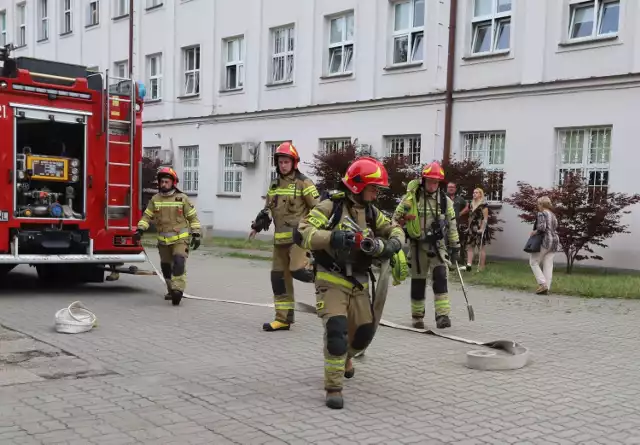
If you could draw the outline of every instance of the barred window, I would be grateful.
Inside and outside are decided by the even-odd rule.
[[[321,148],[322,152],[326,153],[330,153],[342,151],[351,144],[351,138],[339,138],[335,139],[321,139]]]
[[[465,160],[476,160],[481,162],[481,166],[486,170],[488,176],[487,180],[490,189],[486,196],[487,201],[500,202],[503,198],[504,166],[506,136],[506,132],[502,131],[484,132],[463,133],[464,153]]]
[[[199,146],[187,146],[185,147],[180,147],[180,149],[182,160],[182,190],[186,192],[190,192],[194,193],[198,191],[198,178],[199,156]]]
[[[221,146],[223,160],[222,167],[222,187],[223,193],[230,194],[241,194],[242,188],[242,172],[241,167],[232,163],[233,159],[233,145],[229,144]]]
[[[390,156],[403,156],[407,158],[407,162],[413,165],[419,165],[421,157],[421,135],[400,135],[398,136],[386,136],[385,139],[387,154]]]

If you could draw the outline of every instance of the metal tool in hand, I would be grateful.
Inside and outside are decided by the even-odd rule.
[[[456,270],[458,274],[463,292],[465,299],[467,307],[469,319],[470,321],[474,321],[475,320],[475,316],[473,308],[468,299],[465,285],[462,276],[458,262],[456,259],[455,265]]]

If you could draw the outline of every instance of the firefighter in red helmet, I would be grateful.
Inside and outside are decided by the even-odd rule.
[[[137,226],[136,237],[139,240],[144,232],[149,229],[151,222],[155,225],[157,232],[157,237],[162,273],[167,285],[168,292],[165,296],[165,300],[171,300],[173,305],[179,305],[186,287],[186,262],[190,248],[195,251],[200,245],[200,232],[201,226],[194,206],[187,195],[177,189],[178,177],[175,171],[169,167],[161,167],[157,173],[159,192],[151,198]]]
[[[324,384],[326,392],[326,405],[333,409],[341,409],[344,403],[342,393],[343,377],[350,378],[355,374],[351,358],[369,345],[375,332],[373,308],[370,303],[369,279],[371,275],[371,265],[374,258],[389,259],[400,251],[405,238],[402,228],[388,219],[373,203],[377,197],[379,187],[389,187],[388,174],[382,163],[372,157],[360,157],[351,164],[342,180],[344,191],[322,201],[301,221],[299,227],[301,247],[312,251],[316,269],[315,281],[317,314],[324,322]],[[370,241],[365,249],[364,239]]]
[[[448,293],[448,267],[457,261],[460,245],[453,202],[438,186],[445,178],[444,170],[438,162],[432,162],[423,169],[421,179],[415,179],[408,184],[407,191],[395,211],[393,219],[402,223],[411,242],[411,287],[410,296],[413,327],[424,330],[425,301],[427,278],[431,274],[434,297],[436,327],[440,329],[451,327],[450,304]],[[449,244],[448,249],[445,240],[448,239]]]
[[[272,220],[275,227],[271,277],[275,311],[275,320],[263,324],[263,331],[272,331],[289,330],[295,319],[294,314],[295,304],[293,279],[308,283],[313,282],[313,273],[310,267],[307,252],[294,243],[294,231],[300,221],[318,202],[319,194],[313,182],[299,171],[298,166],[300,159],[298,152],[292,143],[286,142],[278,146],[274,154],[274,160],[278,177],[271,183],[267,192],[265,205],[251,225],[250,239],[259,232],[268,230]]]

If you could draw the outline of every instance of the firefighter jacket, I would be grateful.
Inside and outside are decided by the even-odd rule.
[[[460,248],[459,234],[457,229],[456,216],[452,200],[439,190],[434,193],[428,193],[420,184],[420,180],[414,180],[409,183],[406,193],[397,207],[393,216],[394,222],[402,219],[406,221],[405,228],[410,239],[427,243],[436,250],[446,251],[445,238],[448,238],[449,246],[456,249]]]
[[[316,278],[351,288],[353,286],[348,278],[347,265],[350,264],[354,276],[362,276],[367,272],[373,261],[373,257],[355,249],[343,251],[332,249],[330,245],[332,232],[340,230],[349,230],[349,224],[345,224],[345,218],[350,217],[362,230],[362,237],[376,237],[385,239],[396,238],[403,244],[405,240],[404,232],[398,224],[389,220],[381,211],[371,204],[364,206],[346,197],[339,202],[341,209],[336,209],[334,203],[331,199],[322,200],[299,224],[299,231],[302,239],[300,244],[302,248],[312,250],[318,271]]]
[[[182,239],[187,241],[191,233],[200,233],[201,225],[195,208],[186,194],[175,190],[173,193],[167,194],[158,193],[151,198],[141,219],[138,223],[138,228],[142,230],[148,230],[151,222],[154,224],[158,234],[157,236],[159,244],[167,245],[174,244]]]
[[[274,235],[274,245],[280,245],[293,244],[293,231],[298,225],[301,219],[313,208],[318,204],[319,194],[313,182],[309,178],[297,171],[295,171],[285,177],[281,176],[272,182],[267,193],[265,208],[270,212],[275,226]]]

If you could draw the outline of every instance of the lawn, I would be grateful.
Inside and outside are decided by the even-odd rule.
[[[565,266],[555,266],[552,287],[552,293],[585,297],[590,298],[617,298],[640,299],[640,273],[626,272],[595,268],[575,267],[573,273],[568,275],[565,270]],[[462,272],[465,283],[508,289],[513,289],[534,292],[537,286],[527,260],[520,261],[488,261],[485,270],[478,273],[475,265],[472,272]],[[458,281],[455,271],[451,275],[453,280]]]

